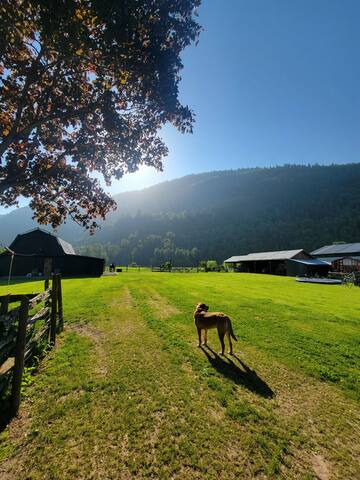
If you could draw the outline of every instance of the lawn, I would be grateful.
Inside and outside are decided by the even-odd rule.
[[[153,273],[141,270],[95,279],[63,280],[63,291],[66,328],[56,347],[42,364],[25,390],[20,415],[0,435],[0,478],[5,479],[220,479],[284,478],[289,479],[360,479],[360,407],[359,365],[360,349],[360,289],[337,286],[298,284],[291,278],[244,274],[201,273],[183,274]],[[197,348],[197,337],[192,316],[195,304],[204,300],[213,309],[225,311],[231,318],[238,341],[235,345],[235,356],[220,357],[216,332],[209,332],[209,348]],[[34,292],[43,289],[40,281],[0,287],[0,294]]]

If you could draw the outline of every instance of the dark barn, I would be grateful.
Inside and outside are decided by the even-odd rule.
[[[326,276],[330,268],[329,264],[323,261],[314,258],[309,254],[300,248],[299,250],[278,251],[270,252],[253,253],[246,255],[234,256],[224,261],[227,266],[239,272],[258,273],[278,275],[297,276]]]
[[[88,276],[101,276],[104,270],[104,259],[77,255],[76,254],[71,244],[56,236],[44,230],[38,228],[22,234],[19,234],[11,244],[9,249],[15,252],[12,269],[12,276],[23,276],[30,274],[35,276],[42,275],[48,276],[51,273],[60,273],[65,277]],[[11,257],[10,252],[3,252],[0,256],[0,276],[8,276],[10,267]]]

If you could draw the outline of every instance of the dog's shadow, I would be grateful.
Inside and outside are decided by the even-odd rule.
[[[275,395],[272,389],[268,386],[266,382],[259,377],[255,371],[250,369],[239,357],[234,354],[230,357],[228,356],[220,357],[212,348],[206,345],[201,347],[202,351],[204,352],[210,364],[220,373],[238,385],[242,385],[251,391],[266,398],[273,398]],[[232,358],[236,359],[240,364],[241,368],[232,360]]]

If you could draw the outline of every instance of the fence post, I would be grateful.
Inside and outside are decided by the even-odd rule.
[[[0,308],[0,315],[6,314],[8,313],[8,309],[10,297],[10,294],[9,294],[2,300]]]
[[[50,331],[50,344],[54,346],[56,341],[57,313],[57,304],[58,290],[57,285],[58,287],[57,277],[53,276],[52,280],[51,301],[51,310]]]
[[[46,278],[44,284],[44,288],[46,291],[49,287],[49,278]]]
[[[61,274],[57,275],[57,290],[58,298],[57,296],[58,304],[58,316],[59,320],[58,329],[59,332],[62,332],[64,327],[63,316],[63,310],[62,297],[62,293]]]
[[[21,387],[24,365],[24,356],[26,341],[26,333],[28,316],[29,306],[29,299],[25,297],[21,302],[18,327],[17,337],[15,351],[15,360],[13,373],[11,399],[10,412],[11,416],[16,416],[18,412],[20,403]]]

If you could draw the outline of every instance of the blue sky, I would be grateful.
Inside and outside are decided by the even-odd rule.
[[[197,47],[189,47],[183,54],[184,66],[181,88],[181,100],[195,110],[197,118],[193,135],[180,135],[174,128],[166,127],[162,133],[171,153],[165,160],[165,173],[156,173],[150,169],[144,169],[113,184],[110,193],[141,188],[158,182],[192,173],[221,169],[274,165],[287,163],[312,164],[360,162],[360,27],[360,0],[203,0],[199,20],[204,29]]]
[[[204,29],[197,47],[188,47],[183,56],[185,66],[181,86],[181,99],[195,110],[197,118],[193,135],[181,135],[171,128],[166,128],[163,135],[171,153],[165,161],[165,172],[157,175],[148,169],[126,177],[111,188],[113,192],[143,187],[159,181],[195,172],[256,166],[267,166],[288,163],[307,164],[318,163],[322,164],[360,162],[360,27],[360,1],[354,0],[203,0],[199,19]]]

